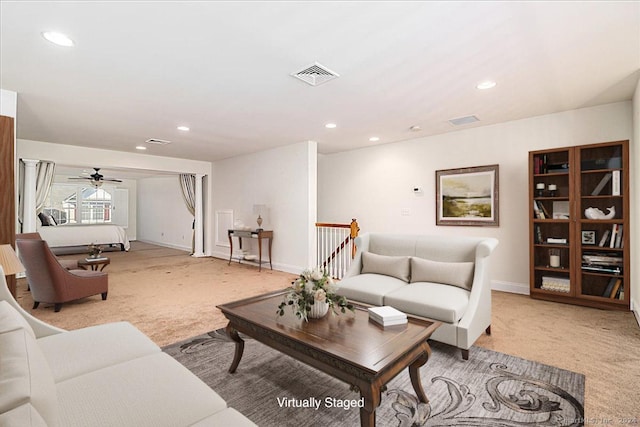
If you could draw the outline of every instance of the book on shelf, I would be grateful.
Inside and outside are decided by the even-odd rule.
[[[615,299],[619,291],[622,282],[622,278],[618,278],[615,283],[609,295],[610,300],[611,299]]]
[[[544,216],[537,203],[538,202],[534,200],[533,203],[534,214],[535,218],[542,219],[544,219]]]
[[[570,280],[567,278],[556,277],[550,276],[543,276],[541,285],[540,289],[558,292],[569,293],[570,291]]]
[[[543,213],[544,214],[544,218],[542,219],[549,219],[553,217],[549,214],[549,212],[546,208],[542,202],[538,201],[540,209]]]
[[[617,299],[621,300],[624,300],[624,287],[622,284],[618,292]]]
[[[369,318],[374,321],[384,326],[390,326],[402,324],[407,323],[407,318],[406,314],[390,306],[382,306],[380,307],[372,307],[368,309],[369,313]]]
[[[617,196],[621,195],[620,170],[616,170],[612,172],[612,190],[611,194],[615,196]]]
[[[567,239],[565,238],[558,238],[548,237],[547,239],[547,243],[550,244],[567,244]]]
[[[608,244],[609,234],[610,236],[610,230],[607,229],[603,234],[600,241],[598,246],[603,247]]]
[[[616,237],[616,241],[614,247],[617,248],[621,248],[622,246],[623,229],[623,225],[622,224],[618,224],[618,231]]]
[[[596,253],[584,253],[582,257],[583,261],[587,264],[606,265],[622,265],[623,261],[623,257],[613,255]]]
[[[581,267],[584,271],[607,274],[614,274],[618,275],[622,274],[622,266],[609,266],[605,265],[589,264],[583,263]]]
[[[603,177],[599,183],[592,192],[591,195],[595,196],[599,195],[609,181],[612,177],[612,173],[606,173]]]
[[[617,279],[615,278],[611,278],[608,283],[603,292],[601,296],[605,297],[609,297],[613,288],[615,284]]]
[[[612,225],[611,236],[611,238],[609,242],[609,247],[612,248],[619,248],[620,241],[621,237],[619,236],[622,230],[621,229],[621,225],[616,223]]]
[[[535,243],[540,244],[544,243],[544,242],[540,225],[535,225]]]

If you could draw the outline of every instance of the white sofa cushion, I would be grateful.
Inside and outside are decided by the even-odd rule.
[[[383,302],[384,295],[399,288],[410,286],[405,282],[396,278],[384,275],[376,274],[362,274],[350,277],[337,282],[337,294],[344,296],[348,299],[374,305],[384,305]]]
[[[226,403],[222,398],[196,376],[170,356],[161,352],[111,366],[63,381],[57,384],[61,424],[65,426],[90,426],[94,427],[129,426],[143,427],[182,426],[194,424],[226,408]]]
[[[26,403],[6,412],[0,413],[0,427],[12,427],[16,426],[27,427],[47,427],[47,424],[44,420],[31,404],[32,403]]]
[[[466,310],[468,304],[470,292],[458,287],[436,283],[417,282],[397,289],[386,294],[384,298],[384,305],[389,305],[401,311],[424,317],[449,323],[455,323],[459,321]]]
[[[430,282],[446,284],[460,287],[464,289],[470,290],[473,282],[474,266],[474,262],[442,262],[419,258],[415,257],[411,257],[411,282]]]
[[[20,313],[6,301],[0,301],[0,333],[3,333],[19,329],[23,329],[33,337],[35,338],[35,333],[29,324]]]
[[[42,338],[37,341],[50,366],[56,383],[77,376],[109,366],[136,358],[160,352],[160,348],[140,331],[127,322],[115,322],[71,331]]]
[[[31,404],[33,410],[13,412],[10,419],[21,416],[28,417],[24,419],[24,424],[20,423],[13,425],[29,425],[34,417],[33,413],[34,409],[48,426],[58,426],[58,405],[54,381],[46,361],[34,338],[25,328],[21,328],[0,334],[0,413],[8,412],[25,404]]]
[[[362,265],[361,274],[371,273],[372,274],[380,274],[396,278],[408,283],[410,274],[410,258],[407,256],[391,256],[381,255],[369,252],[362,252]]]

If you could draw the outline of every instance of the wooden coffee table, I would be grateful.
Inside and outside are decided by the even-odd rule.
[[[236,344],[235,355],[228,372],[235,373],[242,357],[244,342],[237,332],[243,333],[275,349],[356,387],[364,399],[364,407],[360,409],[361,426],[375,426],[375,409],[379,406],[384,385],[408,366],[411,381],[417,396],[421,402],[427,403],[428,399],[422,387],[418,369],[426,363],[431,353],[427,340],[441,323],[410,317],[407,324],[383,328],[368,319],[368,313],[365,307],[356,307],[355,315],[350,312],[336,316],[329,314],[321,319],[310,319],[308,323],[300,320],[287,308],[283,317],[276,314],[278,304],[283,300],[284,290],[217,306],[229,321],[225,331]]]
[[[100,271],[103,271],[106,266],[110,264],[110,259],[107,257],[94,258],[96,259],[88,258],[84,258],[78,261],[78,266],[86,271],[88,266],[92,271],[97,271],[100,266]]]

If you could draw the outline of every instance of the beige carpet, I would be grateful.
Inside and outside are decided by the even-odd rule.
[[[234,263],[228,266],[226,261],[213,258],[193,258],[181,251],[133,242],[131,252],[110,252],[111,264],[105,269],[109,274],[109,295],[106,302],[98,296],[63,305],[60,313],[54,313],[52,306],[42,304],[37,310],[30,310],[33,302],[23,279],[18,281],[18,299],[23,307],[42,320],[66,329],[72,329],[113,321],[128,320],[162,346],[223,327],[226,323],[216,305],[288,286],[294,278],[292,274],[264,269],[260,273],[256,267]],[[533,300],[526,296],[493,291],[492,336],[482,336],[475,345],[584,374],[586,378],[585,405],[586,424],[624,425],[621,419],[640,419],[638,389],[640,382],[640,329],[632,313],[602,310]],[[63,258],[78,259],[79,255],[68,255]]]

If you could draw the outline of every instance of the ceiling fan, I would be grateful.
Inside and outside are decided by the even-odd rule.
[[[91,185],[97,188],[101,186],[105,182],[122,182],[122,180],[110,178],[106,178],[101,174],[99,172],[101,168],[93,168],[96,172],[88,176],[72,177],[68,179],[73,180],[87,180],[91,181]]]

